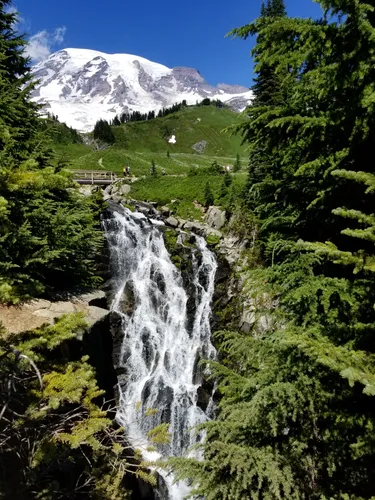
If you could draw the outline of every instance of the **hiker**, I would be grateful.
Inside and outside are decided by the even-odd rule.
[[[124,165],[123,170],[123,174],[125,178],[127,175],[127,167]]]
[[[126,172],[129,177],[130,175],[130,166],[127,166],[126,168]]]

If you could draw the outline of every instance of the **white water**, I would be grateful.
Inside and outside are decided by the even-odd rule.
[[[114,297],[111,309],[121,314],[124,337],[121,354],[122,364],[126,374],[120,382],[121,397],[117,418],[128,431],[130,441],[136,448],[141,449],[145,457],[151,460],[161,456],[181,456],[202,437],[191,432],[191,428],[208,419],[211,408],[210,403],[204,412],[198,405],[198,391],[201,380],[197,363],[200,359],[214,359],[215,350],[210,341],[210,305],[214,289],[214,279],[217,265],[203,238],[196,237],[196,250],[192,252],[193,282],[189,284],[189,298],[184,288],[181,274],[172,262],[166,249],[161,231],[141,214],[133,213],[125,209],[123,214],[113,212],[112,218],[103,221],[110,251]],[[147,432],[157,424],[168,422],[171,442],[158,448],[158,454],[148,452]],[[172,477],[165,477],[168,488],[168,500],[181,500],[189,492],[185,484],[172,485]],[[124,295],[129,296],[130,289],[131,307],[124,310]],[[150,408],[159,410],[153,417],[144,415]]]

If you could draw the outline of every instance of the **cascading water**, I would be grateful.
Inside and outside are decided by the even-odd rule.
[[[208,419],[212,404],[200,405],[198,399],[201,382],[197,366],[199,359],[214,359],[215,350],[210,341],[210,304],[214,289],[214,279],[217,265],[214,256],[207,248],[204,239],[196,236],[195,248],[192,252],[192,279],[189,285],[189,294],[185,292],[182,275],[172,262],[165,247],[161,230],[144,216],[124,209],[123,213],[115,212],[103,222],[110,251],[113,291],[114,297],[111,309],[121,315],[124,336],[121,355],[121,364],[125,374],[119,381],[120,391],[120,402],[117,418],[128,431],[130,443],[142,450],[147,458],[156,458],[147,454],[147,431],[161,423],[169,423],[171,443],[160,448],[161,456],[182,456],[200,437],[191,432],[191,428]],[[169,477],[165,479],[169,484],[168,499],[181,500],[187,492],[184,485],[172,485]],[[152,416],[145,416],[149,409],[159,410]]]

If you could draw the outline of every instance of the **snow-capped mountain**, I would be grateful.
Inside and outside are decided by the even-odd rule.
[[[127,54],[107,54],[91,50],[69,48],[57,52],[33,68],[34,75],[39,82],[33,92],[32,98],[39,103],[44,104],[46,110],[58,116],[60,120],[81,131],[90,131],[99,118],[110,120],[117,114],[135,111],[146,112],[166,107],[185,99],[189,105],[206,98],[219,99],[240,112],[252,99],[252,92],[243,86],[220,84],[215,88],[205,81],[197,70],[191,68],[177,67],[172,69],[141,57]]]

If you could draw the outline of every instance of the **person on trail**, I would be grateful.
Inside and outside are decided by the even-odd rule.
[[[126,172],[129,177],[130,175],[130,166],[127,166],[126,168]]]
[[[125,178],[127,175],[127,168],[125,165],[123,168],[123,174]]]

